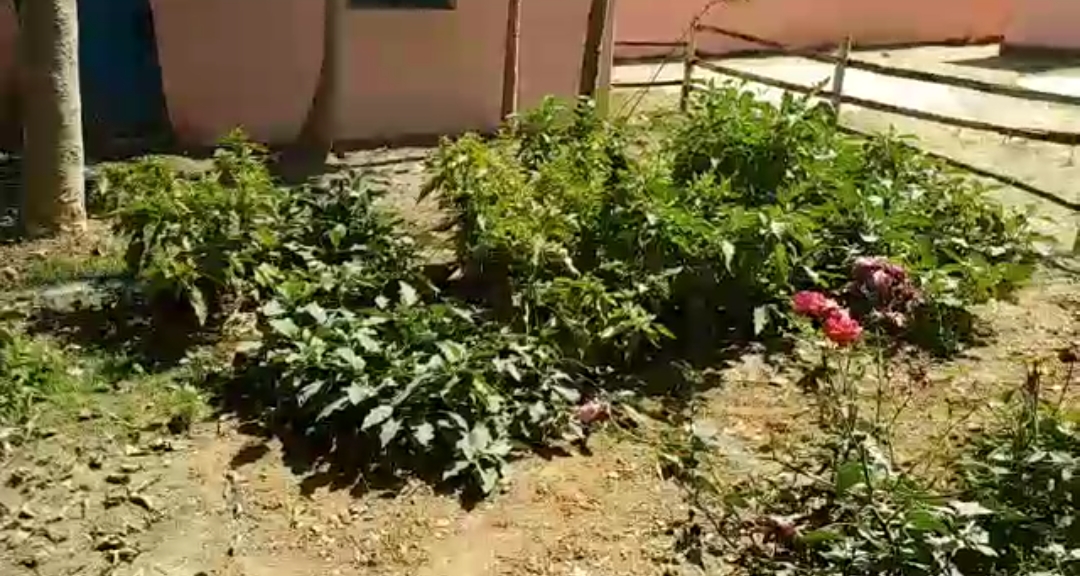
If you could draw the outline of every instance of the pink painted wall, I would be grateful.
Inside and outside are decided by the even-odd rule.
[[[713,7],[703,19],[704,23],[755,35],[798,47],[837,44],[849,35],[862,45],[926,42],[994,37],[1000,36],[1005,28],[1011,0],[730,0]],[[627,46],[623,42],[676,42],[681,40],[690,22],[709,2],[705,0],[618,0],[616,16],[616,58],[622,59],[670,54],[673,48]],[[758,48],[740,41],[705,33],[700,38],[700,48],[706,52],[719,53]],[[1063,3],[1071,0],[1056,0]]]
[[[1013,0],[1012,15],[1005,32],[1005,43],[1012,46],[1047,48],[1080,49],[1080,3],[1075,0]]]
[[[318,77],[322,37],[321,3],[310,0],[152,0],[167,104],[176,133],[182,142],[206,145],[234,126],[242,126],[258,141],[283,142],[294,138],[303,123]],[[349,13],[344,106],[340,138],[363,140],[493,129],[499,124],[507,7],[506,0],[459,0],[456,11],[356,10]],[[529,105],[548,92],[565,96],[573,94],[580,64],[588,0],[549,0],[523,3],[520,74],[523,105]]]

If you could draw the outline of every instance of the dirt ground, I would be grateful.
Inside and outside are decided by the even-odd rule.
[[[168,575],[305,576],[315,574],[345,574],[450,576],[463,575],[639,576],[696,573],[672,561],[675,529],[689,514],[677,486],[659,477],[655,449],[611,429],[591,441],[591,456],[574,451],[546,459],[532,455],[515,463],[499,494],[470,511],[452,496],[433,493],[425,484],[411,484],[394,496],[357,485],[336,486],[332,470],[307,468],[254,424],[225,419],[200,422],[187,433],[171,434],[163,422],[148,422],[126,430],[107,425],[95,414],[4,459],[0,473],[0,573],[16,575]],[[1013,303],[997,303],[979,311],[995,332],[994,338],[956,360],[935,366],[928,386],[918,393],[900,423],[900,438],[912,463],[937,452],[992,414],[988,401],[1024,380],[1024,362],[1080,340],[1080,296],[1075,277],[1047,271]],[[762,471],[762,456],[782,439],[792,443],[813,431],[810,400],[786,377],[753,354],[717,375],[721,384],[705,394],[697,419],[717,429],[730,475]],[[959,431],[949,427],[967,407],[985,407]],[[1060,369],[1047,359],[1049,373]]]

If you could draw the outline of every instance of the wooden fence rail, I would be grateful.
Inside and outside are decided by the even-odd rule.
[[[976,80],[878,64],[850,58],[850,44],[845,44],[837,55],[802,49],[791,49],[779,43],[755,36],[695,22],[682,49],[683,79],[620,83],[612,87],[640,89],[659,87],[680,87],[680,109],[687,110],[693,90],[702,88],[703,81],[693,76],[697,66],[720,75],[793,92],[829,98],[837,108],[844,103],[882,112],[958,127],[1001,134],[1006,136],[1072,146],[1080,145],[1080,133],[1010,126],[950,116],[843,94],[844,75],[848,67],[878,74],[958,87],[1002,96],[1080,106],[1080,97],[1056,94],[988,83]],[[832,89],[789,82],[706,60],[698,49],[700,33],[720,34],[760,45],[775,51],[835,65]],[[992,179],[1079,214],[1080,203],[1074,202],[1013,177],[982,168],[935,152],[916,147],[922,152],[945,163],[983,177]],[[843,132],[862,137],[871,137],[869,133],[846,126],[838,126]],[[1080,231],[1073,247],[1073,254],[1080,254]]]

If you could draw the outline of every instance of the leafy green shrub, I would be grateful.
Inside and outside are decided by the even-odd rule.
[[[1080,434],[1075,417],[1062,412],[1060,407],[1047,407],[1040,404],[1037,379],[1028,389],[1023,402],[1006,414],[1001,426],[975,438],[968,454],[958,465],[962,486],[969,497],[977,499],[993,512],[981,518],[981,525],[989,535],[989,543],[999,554],[978,566],[980,574],[1080,574],[1080,523],[1075,516],[1080,499]]]
[[[73,378],[69,372],[69,363],[60,351],[46,343],[32,339],[7,326],[0,324],[0,426],[21,426],[32,418],[36,406],[54,394],[71,388]]]
[[[445,303],[425,303],[412,287],[402,283],[395,301],[382,297],[373,309],[324,309],[314,302],[290,311],[273,301],[264,309],[271,330],[264,342],[263,365],[276,376],[276,393],[295,409],[294,421],[306,425],[313,434],[332,429],[361,437],[374,455],[372,464],[407,468],[428,474],[441,473],[438,480],[458,479],[470,484],[485,494],[493,490],[515,441],[542,441],[566,427],[568,416],[567,404],[577,400],[577,392],[569,385],[569,377],[557,369],[560,359],[556,352],[534,341],[497,328],[484,328],[483,319],[474,311]]]
[[[725,184],[726,193],[713,208],[720,216],[745,210],[771,222],[770,228],[750,229],[737,248],[765,245],[773,234],[786,240],[751,259],[756,262],[777,262],[782,270],[759,304],[776,306],[791,290],[819,286],[836,288],[855,256],[884,256],[906,265],[930,298],[912,331],[913,338],[943,350],[954,349],[970,321],[965,311],[971,305],[1006,296],[1031,276],[1036,260],[1035,237],[1024,215],[1012,213],[987,198],[979,184],[943,166],[894,138],[883,136],[856,142],[837,131],[827,108],[809,106],[808,100],[785,97],[779,108],[757,100],[734,87],[702,91],[695,98],[685,119],[675,126],[668,145],[673,157],[675,180],[686,184],[704,176]]]
[[[642,140],[630,125],[600,119],[586,102],[569,111],[548,103],[488,143],[472,136],[444,145],[431,165],[435,173],[429,187],[457,217],[460,258],[467,269],[494,285],[495,305],[527,332],[541,326],[569,352],[599,362],[645,356],[669,334],[693,344],[727,336],[760,337],[782,334],[789,326],[785,300],[794,290],[814,288],[840,289],[855,257],[885,256],[908,267],[928,298],[909,328],[909,337],[942,351],[953,351],[971,326],[968,306],[1007,295],[1031,274],[1036,256],[1026,219],[987,200],[979,187],[891,138],[857,141],[838,133],[829,111],[788,96],[778,108],[733,88],[715,88],[696,95],[686,116],[668,123],[660,146]],[[581,294],[569,285],[587,289],[602,306],[580,306]],[[619,333],[621,340],[595,337]]]
[[[378,206],[383,191],[359,173],[337,173],[318,185],[286,188],[276,186],[254,148],[235,142],[216,153],[214,170],[204,175],[183,177],[150,160],[132,169],[126,181],[165,185],[125,194],[129,204],[119,207],[120,227],[129,235],[132,270],[151,292],[162,291],[187,298],[202,318],[219,310],[222,299],[243,297],[246,310],[256,312],[258,332],[239,367],[246,386],[273,399],[275,417],[308,434],[362,451],[367,468],[397,474],[413,473],[470,486],[485,494],[494,489],[507,459],[518,443],[539,443],[567,430],[579,393],[558,350],[532,336],[520,334],[492,322],[491,314],[445,296],[427,281],[416,247],[397,219]]]
[[[225,300],[239,295],[246,288],[244,284],[257,262],[252,253],[273,237],[275,206],[282,194],[275,186],[257,148],[234,138],[215,153],[213,169],[194,176],[182,176],[158,159],[146,159],[129,171],[126,178],[117,182],[115,194],[125,202],[117,208],[116,231],[127,240],[126,260],[129,271],[145,286],[150,298],[188,305],[200,324],[205,324],[210,315],[218,310]]]

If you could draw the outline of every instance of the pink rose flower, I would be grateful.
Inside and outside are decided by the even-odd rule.
[[[862,333],[862,327],[857,320],[852,318],[847,310],[839,310],[830,315],[825,321],[823,329],[826,336],[833,342],[841,346],[847,346],[857,341],[860,337]]]
[[[793,308],[796,313],[805,316],[821,320],[825,319],[840,309],[839,303],[819,292],[811,291],[801,291],[794,295],[792,301]]]

